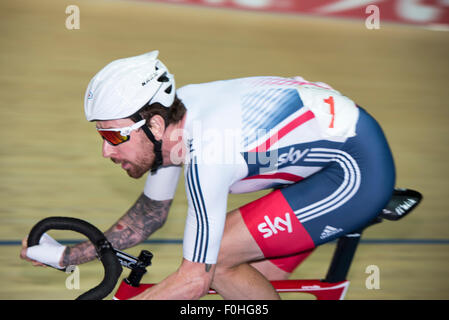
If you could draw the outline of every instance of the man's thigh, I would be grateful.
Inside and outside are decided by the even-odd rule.
[[[227,217],[218,260],[218,264],[225,267],[232,267],[244,263],[267,261],[263,266],[263,270],[270,270],[270,275],[282,271],[282,276],[286,276],[312,252],[315,246],[307,231],[290,211],[292,210],[282,194],[277,190],[259,199],[229,213]]]
[[[239,209],[229,212],[227,216],[224,232],[222,240],[217,264],[222,266],[231,267],[236,266],[242,263],[260,260],[264,258],[264,256],[261,250],[249,231],[243,219]]]

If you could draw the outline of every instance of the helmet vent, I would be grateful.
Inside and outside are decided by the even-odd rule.
[[[165,93],[170,94],[172,90],[172,85],[171,85],[163,91],[165,91]]]
[[[166,76],[166,72],[160,76],[157,80],[157,81],[162,82],[169,82],[169,78]]]

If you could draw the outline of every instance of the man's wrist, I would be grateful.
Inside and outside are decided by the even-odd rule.
[[[61,268],[65,268],[69,266],[70,264],[68,262],[68,254],[66,254],[70,251],[68,246],[66,246],[62,254],[61,258],[59,262],[59,266],[60,264]]]

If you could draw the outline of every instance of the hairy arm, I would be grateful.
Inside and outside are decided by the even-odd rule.
[[[142,193],[133,206],[109,229],[104,234],[114,248],[121,250],[134,246],[145,240],[155,231],[163,225],[167,217],[172,200],[157,201],[149,198]],[[61,265],[65,266],[81,264],[93,260],[96,256],[96,252],[94,246],[88,241],[87,241],[66,249],[62,258]]]

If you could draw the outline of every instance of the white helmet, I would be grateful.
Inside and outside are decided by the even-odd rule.
[[[87,88],[84,102],[85,114],[88,121],[101,120],[110,120],[126,118],[132,115],[145,105],[151,103],[159,103],[166,107],[170,107],[174,101],[175,93],[175,83],[173,75],[169,73],[165,65],[157,59],[159,51],[155,50],[138,56],[116,60],[108,64],[93,77]]]

